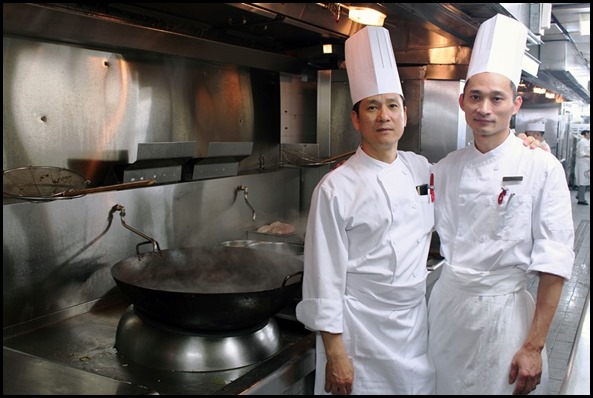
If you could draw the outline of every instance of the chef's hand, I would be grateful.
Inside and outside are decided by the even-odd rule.
[[[516,384],[512,395],[527,395],[533,391],[541,381],[542,371],[542,362],[541,351],[530,349],[523,347],[514,355],[511,365],[511,369],[509,375],[509,384],[513,384],[516,380]]]
[[[532,149],[534,149],[538,148],[541,144],[541,142],[533,137],[529,136],[528,136],[524,133],[520,133],[516,135],[517,137],[523,139],[523,144],[524,146],[528,146]]]
[[[331,359],[328,358],[325,375],[326,375],[325,386],[325,391],[330,392],[334,395],[350,395],[352,390],[352,386],[354,375],[354,370],[352,360],[347,356],[341,355]]]

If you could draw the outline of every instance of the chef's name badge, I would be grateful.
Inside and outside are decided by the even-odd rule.
[[[427,184],[423,184],[415,187],[418,194],[419,195],[421,196],[428,195],[429,191],[429,185]]]

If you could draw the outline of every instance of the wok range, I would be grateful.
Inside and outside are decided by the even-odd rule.
[[[260,327],[276,313],[298,297],[302,286],[303,261],[299,257],[262,250],[255,250],[243,247],[226,247],[218,246],[162,250],[139,254],[119,262],[112,267],[111,274],[124,295],[133,305],[138,315],[170,326],[204,332],[219,332]]]

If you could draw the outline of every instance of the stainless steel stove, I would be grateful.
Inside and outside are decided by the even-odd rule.
[[[4,339],[4,394],[206,394],[210,395],[259,394],[311,394],[314,368],[314,334],[307,331],[292,316],[294,304],[266,323],[251,330],[222,335],[200,334],[164,328],[138,316],[129,303],[122,301],[11,337]]]

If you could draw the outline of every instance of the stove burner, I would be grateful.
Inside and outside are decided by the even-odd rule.
[[[280,332],[276,321],[272,318],[260,328],[236,331],[226,331],[220,334],[214,333],[203,333],[164,327],[138,315],[131,304],[123,314],[118,324],[116,335],[115,347],[120,355],[127,360],[156,369],[193,372],[222,370],[240,368],[264,360],[280,350]]]

